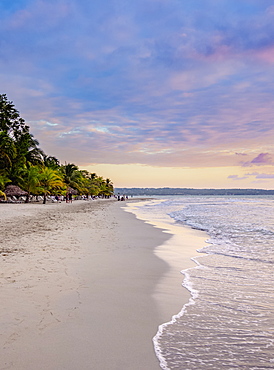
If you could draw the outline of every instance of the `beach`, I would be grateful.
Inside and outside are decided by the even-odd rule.
[[[135,215],[124,210],[125,203],[112,200],[99,200],[97,201],[76,201],[72,204],[61,203],[35,204],[0,204],[1,239],[0,248],[1,267],[0,278],[2,295],[0,322],[1,327],[0,340],[0,369],[32,370],[37,369],[125,369],[130,370],[161,369],[153,345],[153,338],[157,332],[159,325],[171,319],[172,315],[177,313],[188,300],[190,296],[187,290],[181,287],[182,275],[176,271],[177,286],[174,292],[169,285],[174,284],[174,272],[171,273],[170,264],[161,257],[157,251],[160,245],[165,250],[172,237],[171,233],[137,219]],[[185,259],[189,260],[195,247],[190,235],[187,243],[192,247],[186,251]]]

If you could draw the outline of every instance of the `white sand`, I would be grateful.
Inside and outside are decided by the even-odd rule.
[[[160,368],[153,349],[152,339],[161,323],[171,315],[178,312],[172,300],[177,294],[170,296],[167,287],[170,281],[161,279],[170,275],[168,265],[153,252],[155,248],[170,240],[171,235],[139,220],[134,215],[121,210],[121,202],[107,201],[78,201],[72,204],[0,204],[0,275],[1,295],[0,318],[0,369],[31,370],[87,369],[112,370],[116,369],[135,370],[151,370]],[[188,300],[188,292],[180,287],[182,294],[178,307]],[[161,306],[160,301],[168,300],[169,304]]]

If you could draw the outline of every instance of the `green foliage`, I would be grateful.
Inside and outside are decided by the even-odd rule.
[[[37,166],[32,166],[31,164],[31,166],[22,168],[20,172],[20,177],[18,182],[20,186],[23,190],[27,191],[28,194],[26,198],[26,203],[30,202],[29,201],[30,194],[36,195],[40,194],[44,191],[42,190],[39,178],[41,172],[41,168]]]
[[[0,173],[3,173],[8,169],[12,167],[12,164],[16,156],[17,151],[16,147],[15,142],[6,132],[2,131],[0,131]]]
[[[43,163],[43,152],[39,147],[39,143],[29,132],[29,126],[26,125],[24,120],[20,117],[19,113],[15,108],[12,102],[8,101],[5,94],[0,95],[0,174],[5,175],[15,184],[19,183],[21,169],[28,165],[35,165]]]
[[[29,132],[29,126],[26,125],[24,119],[21,118],[18,111],[14,108],[13,102],[8,101],[6,94],[0,94],[0,130],[7,134],[16,140],[18,139],[18,137],[27,132]]]
[[[43,163],[45,167],[47,167],[55,169],[59,169],[60,167],[60,163],[58,159],[56,157],[52,156],[48,156],[44,154],[43,155]]]
[[[0,176],[0,190],[4,190],[5,189],[5,185],[10,182],[12,181],[5,176],[1,175]]]
[[[58,171],[51,168],[45,167],[43,168],[42,168],[38,178],[39,180],[40,186],[44,194],[44,203],[46,203],[46,195],[50,194],[56,189],[61,189],[65,188],[65,183],[64,185],[63,179],[61,175]]]

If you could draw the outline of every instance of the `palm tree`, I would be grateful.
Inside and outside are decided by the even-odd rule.
[[[44,205],[46,202],[46,196],[56,189],[61,189],[65,187],[65,185],[62,178],[60,173],[56,170],[46,167],[44,167],[40,173],[39,176],[40,185],[43,190],[44,197],[43,202]]]
[[[88,193],[93,196],[98,196],[100,192],[100,189],[96,184],[92,183],[88,186]]]
[[[16,156],[16,148],[14,142],[14,140],[8,136],[5,132],[1,131],[0,132],[0,171],[3,172],[7,172],[10,167],[11,169],[13,160]]]
[[[66,164],[61,166],[61,170],[64,176],[64,180],[68,185],[72,180],[75,171],[78,171],[78,167],[74,164],[70,163]]]
[[[22,170],[21,168],[19,184],[21,188],[27,192],[26,201],[24,202],[28,203],[29,201],[30,194],[32,194],[36,195],[42,192],[40,185],[39,177],[41,172],[41,168],[37,166],[28,166],[30,167],[25,166]]]
[[[2,131],[7,134],[12,138],[16,140],[18,136],[29,131],[29,126],[26,125],[24,119],[20,118],[19,112],[18,112],[14,106],[13,102],[9,101],[8,100],[6,94],[0,94],[0,131]]]
[[[60,168],[60,163],[58,159],[56,157],[52,156],[48,156],[44,154],[43,157],[44,166],[47,167],[51,168],[56,169]]]
[[[0,189],[0,197],[4,197],[5,201],[7,199],[6,196],[6,194],[2,191]]]
[[[79,193],[82,194],[86,192],[85,176],[83,174],[78,168],[75,164],[68,163],[68,164],[61,166],[61,172],[63,173],[64,181],[67,185],[67,186],[78,190]]]
[[[113,185],[112,181],[108,178],[105,180],[106,182],[107,187],[112,193],[114,189],[113,190]]]
[[[6,199],[6,195],[3,190],[4,190],[5,186],[9,181],[10,183],[10,181],[6,176],[0,175],[0,197],[4,197],[5,201]]]
[[[17,136],[17,140],[13,139],[7,135],[2,132],[0,137],[1,141],[0,148],[0,171],[6,173],[11,180],[13,184],[17,184],[20,180],[20,176],[22,168],[24,169],[26,166],[37,165],[42,165],[42,154],[43,154],[42,150],[38,148],[38,141],[34,139],[32,135],[27,132]]]
[[[11,182],[10,178],[9,180],[5,175],[0,175],[0,189],[3,190],[4,190],[5,186],[8,182]]]
[[[38,164],[42,165],[43,163],[43,156],[44,154],[42,150],[38,147],[39,143],[35,138],[34,140],[33,135],[32,135],[28,133],[22,133],[18,138],[15,143],[17,150],[17,157],[16,159],[17,163],[20,162],[20,164],[25,164],[29,163],[33,165],[37,165]]]
[[[113,193],[113,186],[111,180],[109,179],[103,180],[105,179],[100,178],[100,195],[102,195],[104,197],[110,197]]]

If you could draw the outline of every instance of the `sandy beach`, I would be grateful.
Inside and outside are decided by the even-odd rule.
[[[164,253],[173,235],[136,218],[133,214],[123,210],[124,203],[111,200],[99,201],[77,201],[72,204],[0,204],[0,225],[1,229],[0,256],[1,269],[0,276],[1,291],[0,326],[0,369],[31,370],[37,369],[46,370],[102,369],[153,370],[160,369],[159,362],[155,354],[152,339],[156,334],[158,326],[172,317],[189,299],[189,294],[181,285],[183,276],[176,271],[177,287],[174,293],[169,285],[174,282],[174,273],[158,253]],[[192,235],[188,235],[185,255],[186,265],[194,250]],[[163,252],[157,250],[160,245]]]

